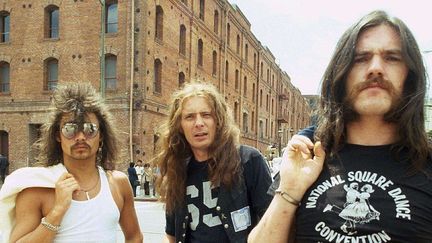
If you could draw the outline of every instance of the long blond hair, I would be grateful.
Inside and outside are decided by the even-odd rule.
[[[239,129],[233,119],[231,110],[226,103],[224,98],[213,85],[201,82],[192,82],[186,84],[182,89],[173,94],[168,116],[165,122],[160,129],[160,137],[158,141],[158,146],[159,150],[156,160],[157,164],[160,169],[160,176],[157,182],[157,186],[162,200],[166,202],[166,208],[168,212],[172,212],[178,207],[183,206],[186,189],[187,165],[188,160],[193,155],[190,146],[181,130],[181,114],[185,101],[189,98],[198,96],[205,98],[208,102],[214,115],[216,124],[216,130],[215,139],[209,148],[209,179],[213,185],[222,185],[230,189],[236,181],[241,178],[240,174],[242,170],[238,149],[239,143]]]

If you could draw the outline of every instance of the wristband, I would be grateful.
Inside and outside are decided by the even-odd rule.
[[[292,197],[286,192],[282,191],[278,189],[278,190],[275,191],[276,194],[280,194],[283,199],[292,204],[296,206],[300,206],[301,204],[301,202],[297,200]]]
[[[41,224],[46,228],[51,231],[56,232],[58,232],[60,228],[60,225],[54,225],[48,222],[47,222],[45,217],[44,216],[41,220]]]

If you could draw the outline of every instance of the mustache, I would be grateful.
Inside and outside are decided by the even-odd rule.
[[[379,87],[386,90],[393,90],[394,88],[392,83],[387,80],[383,79],[380,75],[379,77],[373,77],[368,79],[363,82],[359,83],[354,86],[353,91],[357,93],[367,88],[375,86],[375,87]]]
[[[70,148],[75,149],[77,147],[85,146],[86,148],[90,149],[90,145],[86,143],[76,143]]]

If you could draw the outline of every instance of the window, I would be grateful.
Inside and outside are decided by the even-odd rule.
[[[118,29],[118,6],[117,1],[110,1],[110,2],[106,4],[105,21],[105,32],[108,33],[117,33]]]
[[[117,75],[116,68],[117,58],[116,56],[111,54],[107,54],[106,56],[105,54],[105,88],[109,90],[115,90],[117,87]]]
[[[253,64],[253,70],[256,70],[256,56],[257,58],[256,53],[254,53]]]
[[[0,41],[1,43],[8,42],[9,42],[10,23],[10,16],[8,12],[4,11],[2,12],[0,12]]]
[[[10,91],[10,64],[6,62],[0,62],[0,93],[9,93]]]
[[[245,60],[247,64],[248,61],[248,44],[245,44]]]
[[[225,68],[225,82],[228,83],[228,79],[229,75],[228,76],[229,68],[229,63],[230,62],[226,61]]]
[[[255,115],[254,111],[252,111],[251,124],[251,130],[254,131],[255,129],[255,122],[254,124],[255,120]]]
[[[45,36],[46,38],[55,39],[59,38],[59,8],[54,5],[50,5],[45,8]]]
[[[157,58],[154,62],[154,92],[159,93],[161,93],[161,89],[162,75],[162,62],[158,59]]]
[[[261,69],[260,78],[264,77],[263,76],[263,62],[261,62]]]
[[[186,28],[183,24],[181,25],[180,26],[180,32],[179,49],[179,53],[185,56],[186,54]]]
[[[44,61],[45,71],[44,73],[45,75],[44,81],[45,79],[44,86],[44,90],[53,90],[56,88],[58,81],[58,60],[54,58],[49,58]]]
[[[236,51],[237,54],[241,53],[240,52],[240,37],[238,34],[237,36]]]
[[[247,78],[245,75],[244,78],[243,90],[243,94],[246,98],[247,96]]]
[[[162,7],[158,5],[157,7],[156,5],[156,12],[155,29],[155,39],[161,41],[163,40],[163,11]]]
[[[238,121],[238,116],[239,106],[238,102],[235,102],[234,105],[234,119],[237,124]]]
[[[242,128],[243,126],[243,130],[246,134],[248,131],[248,115],[245,111],[243,114],[243,124]]]
[[[212,58],[212,75],[216,76],[217,74],[217,52],[215,51],[213,51]]]
[[[217,10],[215,10],[214,13],[214,31],[217,35],[218,34],[219,20],[219,14]]]
[[[199,39],[198,42],[198,54],[197,61],[198,65],[202,67],[203,65],[203,43],[202,39]]]
[[[252,88],[252,102],[255,102],[255,83],[251,84],[253,85]]]
[[[238,90],[239,88],[239,71],[240,70],[236,69],[235,74],[235,89]]]
[[[260,107],[262,107],[262,103],[264,103],[262,101],[263,93],[261,89],[260,91]]]
[[[226,35],[227,40],[226,40],[228,47],[230,44],[230,25],[231,24],[227,23],[227,37]]]
[[[178,78],[178,86],[181,87],[182,87],[185,82],[185,74],[182,72],[180,72]]]
[[[259,122],[259,136],[260,138],[264,138],[264,129],[263,122],[261,119]]]
[[[199,18],[202,20],[204,20],[205,10],[205,0],[200,0],[200,5]]]

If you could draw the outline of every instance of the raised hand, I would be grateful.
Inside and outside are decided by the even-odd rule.
[[[320,142],[313,143],[309,138],[301,135],[294,135],[288,144],[283,155],[280,171],[281,180],[279,188],[281,190],[289,193],[294,198],[300,201],[306,191],[318,177],[322,170],[325,157],[325,152]]]

